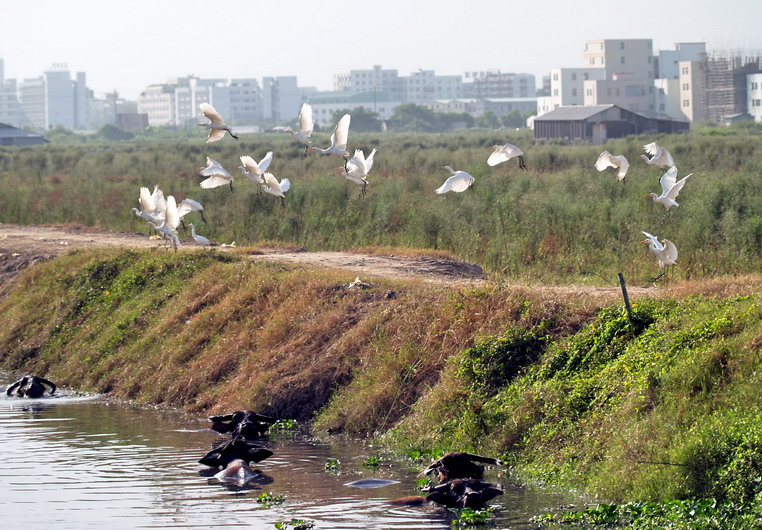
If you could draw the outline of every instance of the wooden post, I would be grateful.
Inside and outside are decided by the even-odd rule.
[[[629,299],[624,278],[622,273],[618,273],[618,278],[622,293],[629,320],[632,320],[632,308]]]

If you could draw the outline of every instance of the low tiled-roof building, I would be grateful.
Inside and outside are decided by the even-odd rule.
[[[46,143],[45,137],[41,134],[14,127],[10,125],[0,123],[0,146],[23,146],[38,145]]]
[[[649,117],[630,111],[613,104],[608,105],[560,107],[534,119],[534,139],[559,139],[589,141],[594,144],[604,144],[608,138],[619,138],[636,134],[677,133],[688,132],[690,126],[688,122],[673,120],[669,118]]]

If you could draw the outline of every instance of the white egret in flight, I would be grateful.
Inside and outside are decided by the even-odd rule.
[[[611,167],[618,169],[617,178],[620,182],[624,180],[629,167],[629,164],[626,158],[622,155],[613,155],[607,151],[603,151],[595,164],[595,168],[599,171],[604,171],[606,168]]]
[[[527,169],[524,159],[524,153],[520,148],[507,142],[504,146],[495,145],[491,146],[494,151],[489,157],[487,162],[489,166],[495,166],[512,158],[518,157],[519,161],[519,167],[523,170]]]
[[[675,165],[674,161],[671,154],[668,150],[662,148],[655,142],[643,146],[644,150],[650,157],[643,155],[640,157],[649,165],[656,166],[664,172],[667,169]]]
[[[449,166],[444,166],[444,168],[449,170],[452,176],[448,178],[442,186],[434,191],[438,194],[443,194],[450,191],[459,192],[465,191],[471,187],[475,179],[469,173],[462,171],[456,171]]]
[[[281,204],[285,205],[285,194],[290,188],[290,182],[288,178],[284,178],[279,182],[272,173],[267,172],[263,175],[266,183],[263,190],[267,193],[281,198]]]
[[[288,127],[282,131],[289,133],[303,144],[304,144],[305,148],[303,156],[306,157],[308,149],[311,144],[310,136],[314,128],[314,124],[312,108],[310,104],[304,103],[301,108],[299,119],[299,130],[295,132],[292,128]]]
[[[361,194],[364,198],[366,192],[366,188],[368,183],[367,178],[372,166],[376,149],[373,149],[366,159],[364,153],[361,149],[357,149],[353,157],[347,162],[343,168],[336,168],[342,170],[342,174],[349,180],[361,186]]]
[[[225,136],[225,132],[228,132],[233,138],[238,139],[238,137],[232,133],[230,129],[225,123],[222,117],[214,108],[210,103],[200,103],[200,109],[204,116],[211,121],[208,123],[200,123],[196,125],[209,129],[207,143],[217,141],[221,139]]]
[[[676,182],[677,172],[677,167],[673,166],[663,174],[660,179],[662,190],[661,196],[653,192],[645,195],[652,197],[653,201],[662,205],[667,209],[667,213],[661,221],[662,225],[671,213],[670,207],[680,207],[676,199],[679,193],[684,186],[687,180],[692,174],[686,176],[680,180]]]
[[[348,132],[350,124],[351,116],[350,114],[345,114],[338,122],[331,137],[331,146],[327,148],[309,147],[307,151],[315,150],[323,154],[335,154],[346,159],[350,156],[347,147]]]
[[[272,160],[273,151],[269,151],[258,164],[251,156],[246,155],[239,157],[242,164],[239,168],[242,174],[250,179],[257,187],[257,192],[261,194],[261,186],[264,184],[263,175],[268,168]]]
[[[233,176],[228,171],[224,169],[220,163],[213,159],[207,157],[207,167],[198,169],[201,176],[208,177],[200,183],[201,188],[210,189],[229,184],[231,192],[234,192],[233,183]]]
[[[665,270],[667,266],[675,265],[678,254],[677,247],[669,240],[663,238],[661,243],[657,237],[644,231],[642,233],[646,236],[646,240],[641,241],[641,243],[648,244],[650,249],[658,259],[661,271],[659,275],[652,279],[652,283],[658,280],[665,274]]]

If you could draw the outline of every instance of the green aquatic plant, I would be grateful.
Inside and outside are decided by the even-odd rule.
[[[278,530],[309,530],[315,527],[315,523],[311,521],[296,518],[292,518],[289,522],[278,522],[274,523],[274,527]]]
[[[371,456],[369,457],[368,457],[363,461],[361,465],[366,468],[372,469],[376,469],[379,467],[380,463],[380,457]]]
[[[463,528],[464,526],[485,525],[494,522],[489,519],[493,516],[494,511],[494,507],[488,506],[482,509],[476,510],[469,508],[464,508],[460,509],[450,508],[449,510],[457,515],[457,519],[452,522],[452,528]]]
[[[260,494],[257,498],[257,502],[265,506],[266,507],[270,507],[276,505],[282,504],[285,500],[284,495],[280,494],[274,494],[270,492]]]
[[[339,470],[340,460],[338,459],[330,459],[324,463],[324,468],[325,470],[333,473],[337,473]]]

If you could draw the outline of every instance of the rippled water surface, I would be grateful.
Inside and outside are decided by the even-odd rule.
[[[372,471],[361,466],[368,456],[379,456],[379,451],[358,441],[325,443],[282,437],[261,442],[275,454],[255,467],[263,473],[262,478],[246,487],[223,486],[210,476],[215,472],[197,462],[215,442],[224,438],[208,429],[205,420],[186,418],[176,413],[135,407],[96,397],[60,396],[35,400],[5,397],[4,391],[0,397],[0,445],[4,454],[0,484],[0,506],[3,528],[199,528],[222,527],[274,528],[274,523],[295,518],[315,521],[315,528],[376,529],[399,528],[450,528],[454,514],[437,506],[409,507],[391,506],[388,500],[413,494],[417,470],[382,457],[382,466]],[[501,485],[506,494],[495,499],[497,528],[526,528],[529,517],[561,505],[565,499],[546,491],[515,486],[493,472],[485,478]],[[369,477],[397,480],[401,483],[371,490],[344,486],[348,482]],[[269,492],[285,496],[285,503],[268,508],[257,502],[258,495]],[[325,463],[333,458],[340,461],[336,474],[325,470]],[[0,380],[3,390],[9,381]]]

